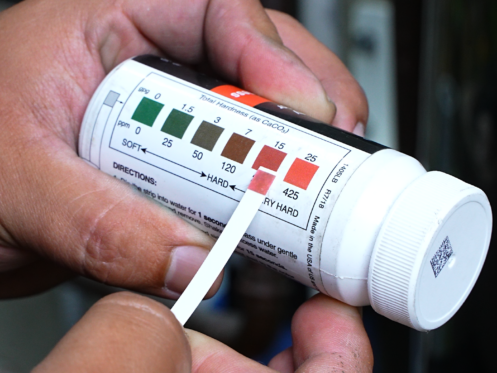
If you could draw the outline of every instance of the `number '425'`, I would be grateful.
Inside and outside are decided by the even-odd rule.
[[[299,196],[299,192],[297,191],[295,191],[289,188],[288,188],[282,192],[287,197],[292,199],[297,200]]]

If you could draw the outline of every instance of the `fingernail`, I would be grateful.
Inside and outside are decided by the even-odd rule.
[[[337,111],[337,108],[335,103],[326,93],[326,97],[332,112],[332,116],[331,121],[333,121],[335,119]]]
[[[165,281],[166,288],[171,291],[177,293],[182,293],[190,282],[202,264],[209,253],[207,250],[192,246],[185,246],[177,248],[173,250],[172,259]]]
[[[357,307],[351,306],[336,300],[333,300],[333,311],[339,313],[343,315],[351,316],[355,318],[357,317],[361,318],[362,316],[362,309],[361,307]]]
[[[365,133],[365,125],[363,123],[359,122],[358,122],[353,131],[353,134],[358,135],[356,136],[364,137]]]
[[[271,99],[288,106],[298,111],[311,116],[326,123],[331,123],[335,116],[336,112],[336,108],[335,104],[328,96],[324,87],[319,79],[309,68],[295,52],[273,39],[266,37],[265,39],[269,45],[278,51],[277,63],[281,66],[282,71],[286,70],[292,73],[285,77],[287,89],[285,92],[278,92],[273,90]],[[276,79],[282,79],[279,75]]]
[[[38,258],[34,254],[24,251],[17,249],[5,247],[0,246],[0,273],[14,270],[30,264]]]

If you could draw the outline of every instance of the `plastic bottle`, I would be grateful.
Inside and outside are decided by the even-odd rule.
[[[263,166],[277,172],[277,177],[257,215],[238,247],[238,253],[346,303],[357,306],[370,304],[380,314],[418,330],[429,330],[439,327],[454,315],[470,293],[483,266],[491,235],[492,215],[488,200],[481,190],[441,172],[428,172],[412,157],[321,123],[305,115],[167,60],[152,56],[141,56],[124,62],[110,73],[93,95],[82,124],[79,148],[80,156],[93,166],[136,187],[206,233],[217,238],[226,224],[258,167]]]

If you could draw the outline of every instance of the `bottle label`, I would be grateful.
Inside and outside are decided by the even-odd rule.
[[[83,122],[80,140],[80,156],[99,169],[133,186],[146,195],[163,204],[179,216],[214,238],[219,237],[257,170],[261,166],[276,172],[276,178],[255,218],[237,248],[237,252],[302,283],[325,293],[320,272],[320,256],[323,245],[323,238],[331,211],[342,189],[355,170],[375,151],[383,147],[348,134],[339,134],[348,138],[348,144],[310,130],[284,119],[289,117],[322,126],[306,116],[230,85],[209,82],[202,87],[139,62],[130,60],[117,67],[101,85],[91,101]],[[355,148],[350,143],[361,144]]]

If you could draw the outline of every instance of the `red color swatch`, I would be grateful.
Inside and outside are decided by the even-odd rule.
[[[257,157],[252,167],[252,168],[258,170],[260,166],[271,170],[276,172],[280,166],[287,154],[281,151],[265,145]]]
[[[298,158],[296,158],[285,177],[284,181],[302,189],[306,190],[319,167],[311,163]]]
[[[266,195],[275,178],[275,175],[270,174],[259,169],[254,176],[250,184],[249,185],[248,189],[263,195]]]

